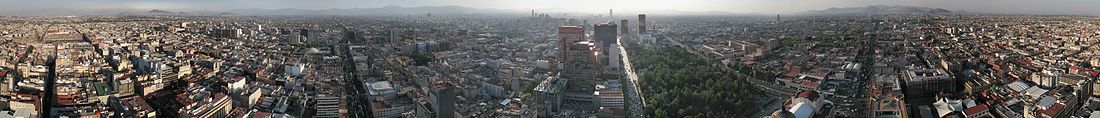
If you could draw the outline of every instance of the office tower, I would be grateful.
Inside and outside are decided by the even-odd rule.
[[[511,83],[512,96],[519,96],[524,93],[523,92],[526,87],[524,87],[523,83],[525,82],[519,76],[519,68],[518,68],[513,65],[513,66],[508,67],[513,70],[511,70],[511,74],[510,85]]]
[[[597,24],[594,29],[595,29],[594,33],[595,35],[594,39],[598,45],[598,54],[604,54],[597,59],[599,59],[598,63],[602,63],[604,64],[612,62],[612,58],[608,57],[609,52],[619,51],[617,50],[606,50],[618,43],[617,42],[617,31],[618,27],[612,22],[606,22],[608,23]]]
[[[620,34],[628,34],[629,32],[629,21],[627,19],[623,19],[621,20],[620,21]]]
[[[595,39],[601,47],[605,48],[611,45],[616,43],[615,41],[617,37],[616,24],[613,24],[613,22],[607,22],[609,23],[597,24],[595,27]]]
[[[621,58],[621,54],[619,44],[611,44],[611,45],[604,49],[606,60],[602,62],[605,65],[604,70],[605,68],[604,75],[611,74],[619,74],[622,72],[621,69],[621,61],[620,63]]]
[[[388,41],[396,41],[400,40],[400,32],[396,30],[390,30]]]
[[[435,104],[437,105],[436,117],[441,118],[455,118],[455,110],[456,108],[455,103],[456,95],[453,88],[450,83],[443,82],[437,83],[432,86],[436,90],[438,97]]]
[[[614,9],[609,9],[609,16],[607,17],[614,17],[613,10]]]
[[[596,77],[597,73],[599,72],[598,53],[596,53],[596,44],[590,41],[579,41],[570,44],[567,50],[568,54],[566,55],[564,68],[561,72],[561,76],[570,79],[567,83],[567,88],[563,103],[563,108],[580,111],[594,111],[598,109],[598,98],[592,93],[595,91]]]
[[[647,24],[646,19],[646,15],[644,14],[639,14],[638,17],[638,23],[639,34],[644,34],[648,33],[646,27]]]
[[[779,14],[777,14],[776,17],[776,22],[777,24],[781,22],[781,18]]]
[[[570,80],[566,84],[566,88],[563,94],[562,101],[562,108],[578,111],[596,111],[598,108],[597,104],[598,98],[593,93],[595,89],[596,77],[599,65],[597,52],[595,43],[586,39],[583,27],[575,26],[563,26],[559,28],[559,51],[558,63],[561,70],[559,76]]]
[[[261,31],[262,33],[263,29],[263,26],[261,25],[257,25],[257,31]]]
[[[586,40],[585,31],[584,27],[578,26],[563,26],[559,28],[558,41],[559,48],[558,54],[555,60],[551,60],[551,62],[556,63],[562,63],[568,51],[568,46],[574,42],[582,41]],[[559,68],[554,69],[561,69],[561,67],[557,67]]]

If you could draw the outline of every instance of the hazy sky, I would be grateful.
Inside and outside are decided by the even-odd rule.
[[[703,11],[721,11],[737,13],[785,13],[809,10],[824,9],[832,7],[845,7],[875,5],[903,5],[942,8],[953,10],[964,10],[974,12],[1003,13],[1054,14],[1079,14],[1100,15],[1100,0],[0,0],[0,11],[10,11],[61,8],[86,9],[155,9],[216,11],[253,8],[270,9],[295,8],[304,9],[355,8],[367,8],[393,5],[400,6],[445,6],[450,5],[481,8],[524,10],[535,9],[563,9],[583,12],[604,13],[608,9],[615,9],[619,11],[660,10]]]

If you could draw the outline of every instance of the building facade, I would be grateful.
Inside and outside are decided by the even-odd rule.
[[[644,34],[648,33],[647,30],[646,26],[647,24],[646,19],[646,15],[644,14],[639,14],[638,17],[638,26],[639,34]]]

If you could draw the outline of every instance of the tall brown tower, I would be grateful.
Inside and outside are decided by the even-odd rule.
[[[638,24],[639,34],[643,34],[648,33],[646,26],[647,25],[646,18],[646,14],[639,14],[638,17]]]
[[[574,42],[585,41],[586,39],[585,31],[584,27],[580,26],[562,26],[559,28],[558,41],[558,54],[556,58],[550,61],[554,64],[555,69],[562,69],[556,64],[561,63],[567,58],[567,54],[569,51],[569,45],[573,44]]]

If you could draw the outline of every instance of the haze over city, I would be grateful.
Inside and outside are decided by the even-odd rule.
[[[1100,84],[1100,1],[1094,0],[0,0],[0,118],[477,118],[1100,118]]]
[[[490,9],[524,11],[533,9],[562,12],[602,13],[607,9],[616,9],[624,12],[631,11],[640,12],[666,10],[701,12],[713,11],[735,13],[759,13],[763,14],[790,13],[839,7],[859,7],[873,5],[893,5],[941,8],[952,10],[961,10],[980,13],[1060,15],[1100,15],[1100,8],[1093,6],[1100,2],[1092,0],[5,0],[0,2],[0,11],[46,10],[65,9],[98,10],[122,10],[126,9],[147,10],[157,9],[192,12],[218,12],[237,9],[302,9],[315,10],[330,9],[375,8],[389,6],[416,7],[425,6],[457,6],[484,9]]]

